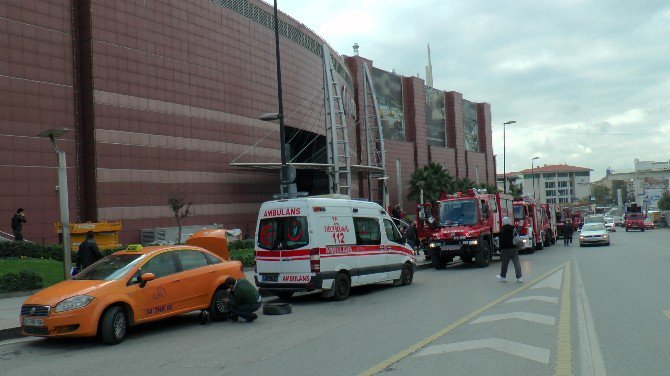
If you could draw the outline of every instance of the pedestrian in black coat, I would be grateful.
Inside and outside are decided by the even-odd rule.
[[[18,208],[16,214],[12,218],[11,222],[11,226],[15,240],[18,241],[23,241],[24,239],[22,233],[22,227],[23,223],[26,223],[26,219],[24,213],[24,208]]]
[[[570,221],[566,221],[562,227],[562,235],[564,238],[564,246],[569,246],[569,243],[572,243],[572,239],[574,231],[572,224]]]
[[[502,219],[503,225],[501,229],[500,238],[501,256],[500,254],[501,262],[501,270],[500,274],[496,276],[499,281],[506,281],[506,276],[509,262],[512,261],[515,269],[516,278],[518,283],[523,283],[521,268],[518,255],[518,249],[514,244],[513,240],[515,235],[515,231],[514,227],[511,223],[511,221],[507,216]]]
[[[93,231],[89,231],[86,236],[86,240],[79,245],[77,261],[77,269],[81,271],[99,260],[103,257],[95,240]]]

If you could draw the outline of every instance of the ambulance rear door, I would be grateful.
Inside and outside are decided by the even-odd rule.
[[[313,235],[308,219],[309,214],[309,207],[306,200],[296,199],[270,202],[262,206],[259,217],[256,240],[256,266],[261,282],[284,282],[289,283],[308,282],[311,274],[310,261],[310,252]]]

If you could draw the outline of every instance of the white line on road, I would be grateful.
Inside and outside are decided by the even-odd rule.
[[[470,324],[491,322],[500,320],[511,319],[516,319],[539,323],[547,325],[555,325],[555,318],[551,316],[544,315],[525,312],[513,312],[511,313],[500,314],[485,316],[483,316],[471,322]]]
[[[437,345],[431,346],[414,355],[417,356],[422,356],[461,351],[487,348],[546,364],[549,362],[550,352],[548,349],[537,347],[521,343],[497,338],[490,338],[486,339],[447,344]]]
[[[589,301],[585,291],[576,258],[574,261],[576,283],[577,287],[576,296],[576,303],[579,333],[579,341],[581,360],[581,376],[606,376],[606,371],[604,361],[596,332]]]
[[[542,281],[530,288],[532,289],[547,288],[551,288],[559,290],[561,289],[563,273],[563,270],[560,270]]]
[[[553,303],[558,303],[558,297],[540,296],[525,296],[527,297],[522,297],[510,299],[505,303],[510,303],[528,301],[534,300],[539,301]]]

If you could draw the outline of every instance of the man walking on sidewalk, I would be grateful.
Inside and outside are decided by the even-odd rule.
[[[517,282],[519,283],[523,283],[521,268],[518,255],[518,250],[514,243],[515,230],[508,217],[504,217],[502,221],[503,224],[500,235],[501,259],[501,270],[500,274],[496,276],[499,281],[506,281],[506,277],[509,261],[512,260],[515,270]]]
[[[22,226],[26,221],[23,208],[18,208],[16,213],[13,217],[11,221],[11,226],[15,240],[16,241],[23,241],[24,239],[22,233]]]

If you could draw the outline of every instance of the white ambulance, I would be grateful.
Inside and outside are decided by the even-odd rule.
[[[263,203],[259,213],[255,243],[256,271],[255,280],[259,290],[286,298],[297,292],[322,290],[322,295],[339,300],[347,299],[352,286],[388,281],[392,281],[397,285],[408,285],[412,282],[416,261],[411,248],[405,244],[405,240],[384,209],[376,203],[352,200],[347,196],[329,195],[275,200]]]

